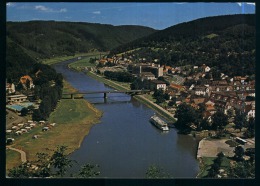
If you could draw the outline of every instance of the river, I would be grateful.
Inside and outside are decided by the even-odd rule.
[[[71,159],[75,160],[81,165],[88,163],[98,164],[101,173],[98,177],[103,178],[145,178],[145,174],[150,165],[155,165],[161,168],[172,177],[177,178],[194,178],[197,174],[199,170],[199,165],[196,159],[197,144],[195,139],[190,136],[182,135],[177,134],[176,130],[171,128],[169,132],[162,132],[156,128],[149,122],[149,118],[154,114],[154,111],[130,96],[125,94],[115,93],[117,94],[108,94],[106,101],[103,97],[103,94],[89,95],[83,97],[95,105],[95,107],[103,112],[101,122],[93,127],[90,132],[84,139],[79,149],[73,152],[70,156]],[[110,90],[113,89],[95,80],[81,72],[76,72],[67,68],[67,64],[76,60],[70,60],[54,65],[57,72],[62,73],[64,77],[72,86],[80,91],[93,91]],[[69,170],[73,172],[78,170]]]

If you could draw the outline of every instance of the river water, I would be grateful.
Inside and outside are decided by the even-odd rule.
[[[108,98],[104,101],[103,94],[87,95],[83,97],[95,105],[95,107],[103,112],[101,122],[93,127],[90,132],[84,139],[79,149],[73,152],[70,156],[71,159],[75,160],[81,165],[88,163],[99,164],[100,178],[145,178],[145,173],[151,165],[155,165],[161,168],[172,177],[177,178],[194,178],[197,174],[199,170],[198,162],[196,159],[197,144],[195,139],[189,136],[177,134],[176,130],[171,128],[169,132],[162,132],[156,128],[149,122],[149,118],[154,114],[153,110],[126,94],[117,93],[115,94],[108,94]],[[67,68],[67,64],[76,60],[70,60],[54,65],[57,72],[62,73],[64,77],[72,86],[80,91],[93,91],[110,90],[113,89],[87,76],[83,73],[72,71]],[[76,172],[76,168],[69,171]]]

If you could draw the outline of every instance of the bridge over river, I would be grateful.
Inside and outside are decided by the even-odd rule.
[[[92,94],[98,94],[103,93],[104,96],[102,97],[107,98],[107,94],[114,93],[124,93],[133,95],[138,94],[142,94],[151,92],[151,90],[147,90],[145,89],[143,90],[128,90],[124,91],[112,90],[98,91],[94,91],[78,92],[64,93],[62,94],[63,96],[70,95],[70,98],[73,99],[75,98],[75,95]]]

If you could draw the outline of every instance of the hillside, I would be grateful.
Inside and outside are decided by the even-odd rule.
[[[172,66],[195,65],[199,65],[206,64],[215,68],[216,71],[223,72],[229,75],[250,75],[254,74],[255,68],[256,28],[255,30],[255,15],[229,15],[225,16],[208,17],[176,25],[150,35],[114,49],[111,51],[110,55],[116,54],[135,49],[131,55],[140,58],[147,58],[148,60],[159,59],[160,64],[164,64]]]
[[[47,21],[31,21],[27,22],[7,22],[7,38],[22,46],[26,53],[35,58],[47,58],[55,56],[67,55],[71,55],[78,52],[85,52],[97,50],[100,51],[107,51],[119,46],[120,45],[148,35],[154,33],[156,30],[147,27],[137,26],[116,26],[100,24],[88,23],[65,22]]]

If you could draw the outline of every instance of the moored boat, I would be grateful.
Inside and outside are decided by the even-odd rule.
[[[158,128],[163,131],[168,131],[169,129],[167,123],[162,120],[162,119],[155,115],[154,115],[150,118],[150,122]]]

